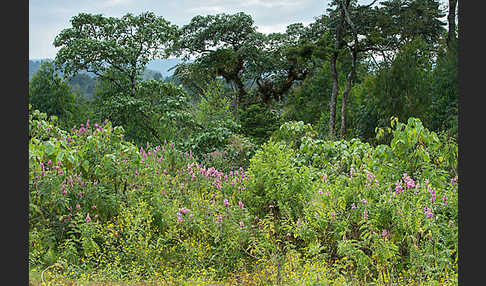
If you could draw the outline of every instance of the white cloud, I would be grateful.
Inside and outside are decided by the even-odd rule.
[[[220,6],[205,6],[201,7],[193,8],[189,9],[190,12],[196,14],[215,14],[222,13],[226,11],[227,10]]]
[[[258,25],[257,30],[257,31],[265,34],[281,32],[285,32],[286,28],[288,24],[284,23],[278,23],[280,24],[266,25]]]
[[[281,0],[276,1],[252,0],[248,0],[241,4],[245,7],[250,6],[260,6],[266,8],[276,8],[293,7],[302,5],[303,1]]]
[[[113,7],[123,5],[129,4],[133,1],[131,0],[106,0],[104,4],[105,7]]]

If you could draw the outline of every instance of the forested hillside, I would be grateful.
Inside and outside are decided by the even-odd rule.
[[[59,284],[91,282],[174,285],[457,285],[457,201],[458,197],[457,148],[458,41],[455,15],[457,1],[451,0],[446,12],[436,0],[406,0],[372,1],[365,6],[358,1],[336,0],[310,24],[293,23],[283,33],[259,33],[252,16],[244,13],[198,15],[180,27],[151,12],[114,18],[80,12],[55,38],[56,58],[40,64],[29,83],[29,266],[32,284],[56,280]],[[160,65],[172,67],[170,75],[153,70]]]
[[[67,81],[72,91],[88,99],[92,98],[95,92],[95,88],[97,83],[95,74],[81,71],[75,76]],[[148,67],[154,67],[154,69],[146,68],[142,74],[142,79],[147,80],[153,79],[156,80],[161,80],[165,77],[169,77],[172,73],[169,69],[176,65],[180,60],[176,59],[170,59],[166,60],[152,60],[148,65]],[[41,60],[29,60],[29,82],[35,74],[40,70],[43,62],[52,62],[52,59],[45,59]],[[60,77],[64,77],[62,71],[57,71],[57,73]]]

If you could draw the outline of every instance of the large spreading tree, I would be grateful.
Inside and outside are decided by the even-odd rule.
[[[133,120],[135,115],[141,116],[140,124],[158,140],[162,140],[157,131],[158,122],[154,122],[154,110],[150,109],[150,105],[139,102],[145,100],[143,92],[139,92],[140,88],[141,76],[148,62],[153,59],[168,57],[170,48],[177,37],[177,27],[166,20],[150,12],[146,12],[136,16],[131,14],[127,14],[120,18],[110,17],[81,13],[71,19],[72,27],[62,30],[54,41],[54,46],[60,48],[56,56],[56,64],[64,73],[68,77],[72,77],[82,70],[94,73],[105,86],[109,86],[112,94],[115,98],[111,101],[114,114],[128,110],[135,113],[130,116],[126,115],[127,120]],[[126,108],[130,104],[135,108]],[[125,125],[126,121],[118,123]]]
[[[275,100],[279,100],[289,91],[293,84],[306,78],[310,71],[313,47],[313,41],[319,37],[311,37],[311,34],[319,31],[310,27],[305,27],[301,24],[295,24],[288,26],[285,33],[273,33],[268,35],[258,32],[250,15],[241,12],[234,14],[220,14],[194,17],[189,23],[180,28],[180,39],[176,45],[176,49],[180,55],[185,55],[186,59],[193,58],[193,62],[181,64],[176,71],[176,75],[187,76],[191,75],[190,68],[194,71],[204,71],[204,74],[211,74],[213,78],[222,76],[235,92],[234,103],[238,109],[244,99],[249,97],[250,92],[253,96],[250,100],[270,105]]]

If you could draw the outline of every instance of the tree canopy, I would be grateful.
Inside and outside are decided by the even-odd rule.
[[[105,17],[100,14],[94,15],[85,13],[81,13],[71,19],[71,28],[64,29],[55,37],[54,46],[60,48],[56,56],[56,64],[68,77],[77,74],[80,69],[95,73],[100,79],[109,81],[123,91],[135,96],[135,84],[138,78],[143,72],[150,59],[168,56],[168,48],[177,36],[177,28],[165,19],[157,16],[150,11],[136,16],[129,13],[120,18],[110,17]]]

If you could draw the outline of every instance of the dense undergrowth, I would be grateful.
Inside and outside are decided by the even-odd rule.
[[[203,166],[196,154],[180,152],[170,141],[158,146],[137,146],[124,140],[124,129],[105,120],[103,124],[87,122],[78,128],[62,130],[46,115],[37,111],[29,111],[29,267],[32,273],[43,273],[43,277],[34,281],[56,281],[61,284],[74,281],[121,281],[177,285],[221,284],[264,285],[457,285],[457,145],[453,139],[428,131],[419,120],[411,118],[406,124],[393,120],[390,128],[377,131],[389,143],[373,146],[356,139],[351,140],[329,141],[317,139],[311,126],[296,121],[283,124],[252,158],[248,169],[238,168],[223,172],[211,166]]]

